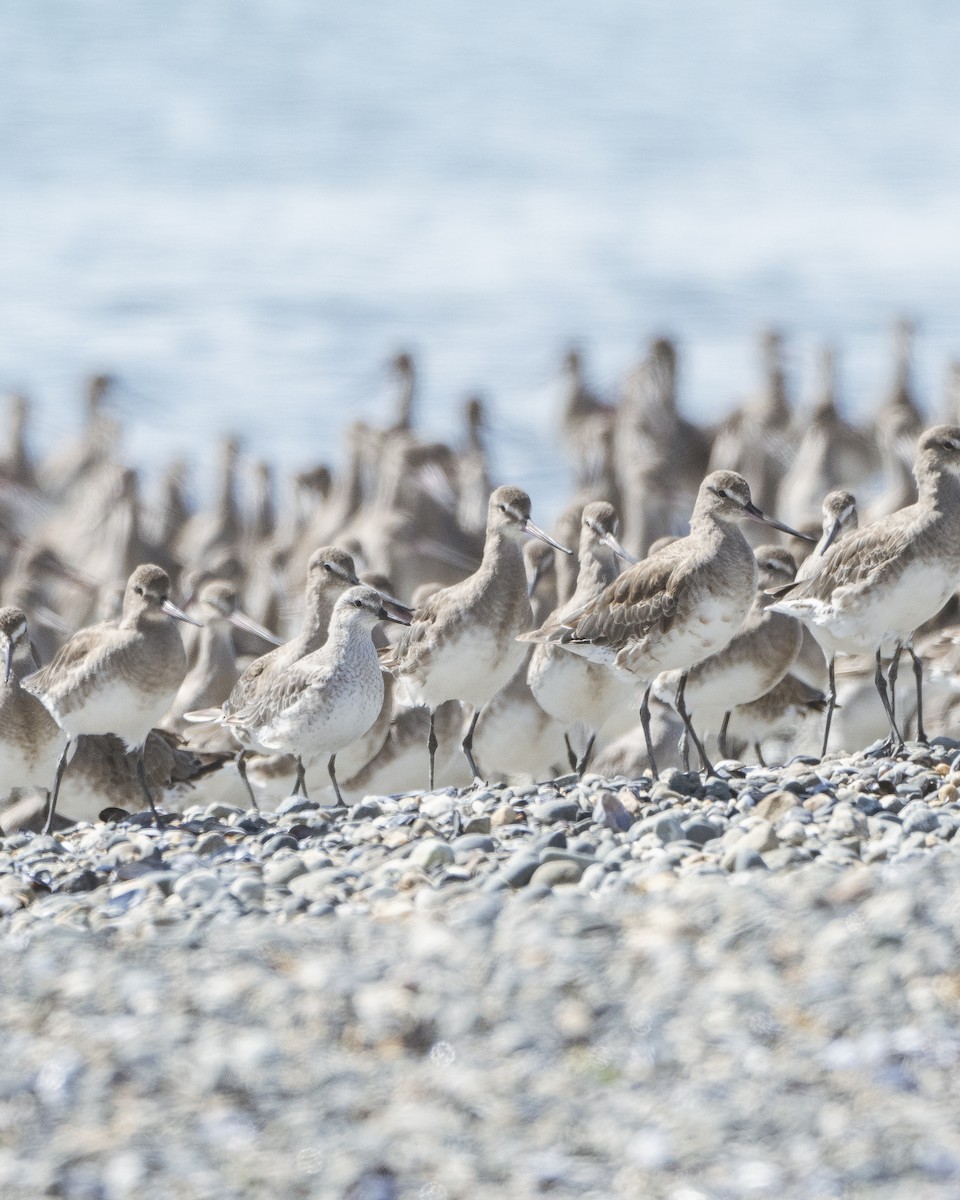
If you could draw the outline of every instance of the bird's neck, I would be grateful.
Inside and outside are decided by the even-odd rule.
[[[333,605],[323,596],[317,597],[310,595],[307,599],[302,627],[297,639],[303,648],[302,653],[310,653],[322,646],[327,639]]]
[[[578,561],[575,556],[564,554],[559,551],[555,551],[556,569],[556,586],[558,603],[565,603],[577,591],[579,580],[579,572]]]
[[[939,471],[923,473],[917,478],[919,502],[924,505],[933,507],[950,515],[960,525],[960,479],[951,472]]]
[[[203,673],[212,673],[226,669],[235,668],[235,655],[232,637],[229,626],[222,620],[213,620],[206,623],[200,634],[196,664],[196,668]]]
[[[518,541],[498,530],[487,532],[481,564],[476,574],[484,585],[497,581],[497,588],[512,587],[527,593],[527,579],[521,547]]]
[[[38,664],[34,655],[32,646],[29,644],[19,645],[15,649],[11,666],[11,683],[18,685],[23,678],[35,672],[38,668]]]
[[[592,546],[581,549],[579,570],[575,590],[570,603],[584,604],[603,590],[618,574],[615,557],[611,551]]]
[[[324,648],[325,652],[337,658],[348,652],[353,658],[365,645],[369,645],[370,653],[376,656],[370,629],[363,623],[353,619],[350,612],[344,618],[332,622]]]

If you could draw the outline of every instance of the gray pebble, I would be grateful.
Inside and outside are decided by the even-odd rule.
[[[569,860],[546,861],[537,868],[530,880],[531,888],[544,887],[551,888],[559,884],[578,883],[584,870],[577,862]]]
[[[454,862],[455,854],[451,846],[441,840],[428,838],[420,841],[414,845],[409,857],[410,862],[427,869],[442,865],[446,865]]]
[[[571,821],[576,820],[579,809],[577,802],[564,799],[554,799],[535,805],[532,811],[534,818],[544,824],[551,824],[561,821]]]

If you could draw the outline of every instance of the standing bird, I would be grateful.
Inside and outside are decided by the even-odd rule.
[[[812,553],[800,564],[794,583],[780,584],[764,589],[775,598],[790,594],[796,584],[813,578],[823,566],[824,556],[839,538],[858,527],[858,512],[855,497],[849,491],[838,489],[828,493],[822,501],[822,535]],[[792,673],[809,686],[819,690],[823,685],[825,668],[828,699],[821,709],[826,711],[821,752],[821,758],[826,754],[836,701],[835,657],[826,657],[825,651],[807,625],[803,625],[803,638],[800,651],[791,668]]]
[[[372,633],[378,621],[402,621],[388,611],[376,589],[363,585],[346,590],[334,606],[328,637],[322,648],[297,660],[249,703],[223,720],[229,728],[241,731],[240,739],[268,751],[293,755],[297,762],[296,792],[306,793],[304,779],[305,767],[319,758],[328,756],[328,771],[339,804],[343,803],[335,771],[336,753],[358,739],[371,727],[380,713],[384,694],[383,676]]]
[[[815,576],[821,568],[823,556],[839,538],[858,527],[858,513],[856,499],[852,493],[844,489],[838,489],[827,493],[822,502],[822,528],[821,537],[809,555],[800,565],[795,576],[796,582],[802,582]],[[771,589],[773,595],[777,590]]]
[[[169,600],[170,581],[165,571],[154,564],[144,564],[133,570],[126,587],[120,620],[106,621],[79,631],[58,651],[49,665],[23,679],[23,687],[41,701],[68,738],[58,764],[45,827],[47,833],[52,827],[60,784],[75,739],[82,734],[116,733],[129,749],[138,749],[137,774],[146,799],[156,818],[160,821],[145,775],[143,749],[148,734],[168,709],[186,673],[186,657],[180,636],[169,618],[197,624]]]
[[[777,600],[773,609],[801,619],[816,637],[829,662],[837,654],[874,654],[876,663],[874,682],[889,722],[893,748],[904,743],[895,719],[889,679],[884,676],[881,655],[885,647],[894,651],[893,677],[900,648],[907,648],[912,658],[917,690],[917,729],[919,740],[926,740],[922,717],[922,662],[911,645],[914,632],[943,607],[960,581],[960,426],[942,425],[927,430],[919,440],[914,469],[919,499],[885,518],[843,537],[824,554],[820,570],[811,579],[798,583]],[[831,687],[831,701],[835,704],[835,689]]]
[[[548,641],[540,641],[539,630],[519,636],[520,642],[536,642],[527,671],[527,681],[540,706],[563,727],[570,767],[582,776],[591,755],[598,731],[616,711],[627,706],[634,687],[630,681],[619,677],[602,666],[575,655]],[[582,512],[579,548],[579,573],[575,592],[565,604],[553,612],[544,623],[547,627],[560,623],[594,599],[619,573],[618,556],[630,563],[637,562],[617,541],[618,523],[614,507],[603,500],[586,504]],[[573,749],[569,734],[577,724],[586,728],[586,743],[579,756]]]
[[[578,612],[544,631],[545,638],[599,664],[624,671],[646,685],[639,713],[652,769],[656,772],[650,729],[649,699],[653,680],[663,671],[680,671],[675,706],[706,768],[710,767],[703,746],[690,721],[684,698],[687,675],[693,665],[724,648],[732,640],[755,600],[758,577],[757,561],[739,526],[747,519],[758,520],[798,537],[796,531],[765,515],[752,502],[747,481],[734,471],[716,471],[702,482],[690,521],[690,535],[667,544],[662,550],[631,567]]]
[[[220,708],[205,708],[184,713],[185,721],[202,724],[217,723],[229,728],[240,745],[236,759],[237,769],[246,787],[253,807],[258,806],[245,770],[245,752],[254,748],[254,744],[245,742],[245,726],[226,722],[234,713],[253,704],[259,696],[269,691],[276,680],[284,675],[299,659],[320,649],[326,640],[332,612],[338,598],[348,589],[360,584],[351,555],[336,547],[328,546],[315,551],[308,562],[303,624],[299,633],[289,641],[261,656],[248,666],[232,688],[229,696]]]
[[[409,629],[403,632],[383,665],[395,673],[413,704],[424,705],[432,712],[428,744],[430,789],[433,785],[437,743],[432,714],[446,700],[457,699],[474,708],[462,746],[475,779],[480,777],[472,753],[473,736],[481,708],[512,678],[527,652],[515,639],[530,628],[532,616],[521,542],[525,534],[536,536],[564,553],[571,553],[530,521],[530,497],[517,486],[498,487],[489,499],[485,544],[479,569],[463,581],[435,592],[415,613]]]
[[[777,546],[761,546],[754,552],[759,568],[759,588],[752,606],[739,629],[725,647],[689,668],[685,695],[688,710],[699,725],[702,737],[708,732],[718,733],[720,756],[727,758],[726,732],[732,708],[759,699],[780,682],[795,661],[802,645],[803,627],[799,621],[768,609],[772,601],[765,589],[795,578],[796,564],[789,552]],[[679,673],[671,670],[655,680],[654,691],[666,703],[675,692],[679,683]],[[680,752],[686,768],[687,758],[686,736]]]
[[[202,585],[197,595],[196,610],[202,625],[199,635],[196,660],[184,678],[171,707],[159,723],[160,727],[179,734],[185,734],[184,713],[202,707],[222,704],[238,680],[233,630],[237,629],[250,633],[275,646],[281,645],[279,639],[240,610],[235,585],[223,580],[210,580]]]
[[[3,656],[3,675],[0,690],[0,799],[7,798],[13,789],[37,786],[47,789],[64,747],[64,736],[58,725],[37,698],[21,687],[21,680],[36,671],[37,667],[29,636],[26,615],[16,606],[0,607],[0,650]]]

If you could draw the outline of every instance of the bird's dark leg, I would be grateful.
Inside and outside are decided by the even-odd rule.
[[[434,787],[435,763],[435,756],[438,745],[435,729],[435,714],[433,708],[430,711],[430,718],[428,744],[429,763],[428,782],[428,790],[432,791]]]
[[[828,669],[829,691],[825,725],[821,750],[821,759],[826,756],[827,748],[833,715],[836,705],[835,657],[831,657]]]
[[[145,740],[140,746],[137,757],[137,776],[142,790],[158,827],[162,825],[161,816],[156,807],[146,778],[145,763]]]
[[[564,740],[567,752],[568,760],[571,771],[577,771],[578,765],[578,761],[577,756],[570,742],[569,735],[565,733]]]
[[[582,778],[593,751],[596,739],[596,733],[591,733],[582,756],[576,764],[574,768],[577,774]]]
[[[328,764],[328,772],[332,782],[338,805],[343,806],[344,802],[340,790],[335,771],[335,753],[330,758]]]
[[[305,799],[309,798],[307,792],[305,781],[305,769],[301,759],[298,755],[297,759],[296,780],[293,795],[302,795]]]
[[[648,759],[652,777],[656,779],[658,774],[650,731],[651,720],[649,702],[652,687],[652,683],[647,685],[643,695],[639,712],[640,725],[643,731]]]
[[[57,769],[53,788],[50,794],[47,814],[42,833],[49,835],[51,832],[60,788],[64,771],[68,761],[72,744],[72,739],[68,739],[59,761]]]
[[[923,662],[910,644],[908,648],[912,661],[916,686],[917,716],[917,739],[924,744],[928,743],[928,738],[925,731],[923,723],[922,684],[923,668]]]
[[[465,736],[462,742],[462,749],[467,758],[474,780],[480,779],[480,775],[473,757],[472,750],[474,733],[482,707],[477,705],[472,717]]]
[[[247,775],[245,757],[246,751],[242,747],[236,756],[235,761],[238,772],[247,790],[253,809],[259,812],[259,807],[251,785]]]
[[[714,769],[707,756],[702,742],[695,730],[685,704],[685,691],[688,673],[683,671],[677,691],[675,702],[676,708],[697,750],[701,767],[707,774],[714,774]]]
[[[758,765],[764,769],[767,765],[763,755],[761,746],[759,742],[755,742],[754,747],[755,753],[757,757]]]
[[[721,755],[724,759],[728,758],[727,737],[727,733],[732,711],[728,709],[723,718],[718,737],[718,748]]]
[[[887,672],[887,684],[890,701],[890,708],[895,720],[896,710],[896,697],[895,693],[899,670],[899,663],[903,648],[902,644],[898,643],[896,647]]]
[[[897,726],[887,690],[886,678],[883,671],[880,647],[876,653],[876,668],[874,681],[886,714],[891,725],[890,752],[894,753],[903,746],[903,738]]]

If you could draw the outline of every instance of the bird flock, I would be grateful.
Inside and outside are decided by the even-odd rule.
[[[139,472],[122,460],[122,427],[112,412],[110,376],[89,380],[83,433],[38,461],[29,445],[29,403],[11,396],[8,446],[0,458],[0,821],[5,829],[42,827],[147,807],[154,813],[209,799],[248,799],[255,807],[297,792],[339,803],[371,793],[599,773],[637,775],[673,764],[713,771],[712,757],[777,758],[866,747],[896,754],[907,737],[954,736],[960,691],[956,593],[960,580],[960,366],[951,365],[940,424],[931,425],[916,401],[911,372],[911,329],[896,327],[891,387],[866,424],[854,425],[839,412],[833,356],[824,352],[814,403],[797,406],[788,394],[780,335],[762,335],[760,389],[714,428],[694,424],[677,409],[677,348],[658,338],[609,398],[590,388],[579,351],[563,358],[557,431],[570,457],[575,496],[550,534],[533,522],[530,496],[520,486],[494,486],[487,451],[488,415],[480,398],[467,400],[462,445],[427,442],[416,433],[416,366],[409,353],[395,357],[396,417],[387,427],[350,424],[342,470],[319,464],[290,478],[282,495],[269,464],[248,461],[235,438],[222,442],[216,490],[209,507],[191,503],[186,464],[170,464],[154,497],[143,497]],[[913,664],[913,687],[896,689],[902,655]]]

